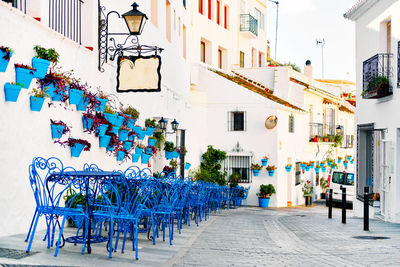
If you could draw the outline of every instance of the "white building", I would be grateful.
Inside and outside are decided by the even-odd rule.
[[[400,97],[397,89],[399,85],[399,67],[398,67],[400,40],[396,33],[400,26],[400,1],[392,0],[364,0],[356,3],[344,16],[348,19],[355,21],[356,33],[356,62],[357,96],[361,96],[357,102],[356,114],[357,122],[357,174],[356,185],[357,197],[354,208],[355,213],[361,217],[363,213],[362,200],[365,185],[370,187],[370,192],[374,193],[371,203],[371,215],[389,221],[400,222],[400,207],[399,203],[400,189],[400,173],[399,169],[400,163],[400,120],[397,114]],[[383,81],[378,83],[376,77]]]

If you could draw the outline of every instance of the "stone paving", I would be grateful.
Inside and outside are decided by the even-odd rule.
[[[158,238],[156,246],[152,245],[151,241],[147,240],[145,234],[140,234],[139,247],[139,261],[134,260],[133,251],[127,250],[124,254],[114,253],[112,259],[108,259],[104,244],[97,244],[93,246],[92,254],[80,255],[80,247],[68,244],[61,250],[58,257],[53,257],[54,249],[47,249],[44,242],[40,240],[44,232],[38,233],[32,249],[37,253],[21,259],[12,259],[0,258],[0,266],[30,266],[34,265],[49,266],[125,266],[129,265],[148,266],[313,266],[317,265],[326,266],[400,266],[400,225],[371,220],[369,233],[362,231],[362,219],[351,217],[351,210],[347,214],[347,225],[342,225],[340,215],[340,209],[334,209],[333,219],[327,219],[325,206],[317,206],[311,208],[299,207],[275,209],[262,209],[253,207],[224,211],[220,214],[212,215],[207,222],[202,222],[198,228],[193,223],[190,227],[184,226],[181,236],[176,232],[173,247]],[[0,238],[0,248],[25,249],[24,234]],[[377,236],[390,238],[379,240],[365,240],[353,238],[357,236]],[[72,235],[74,229],[70,228],[66,230]]]

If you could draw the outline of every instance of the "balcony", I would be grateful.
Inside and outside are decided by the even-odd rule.
[[[337,134],[336,129],[337,129],[339,125],[335,125],[319,123],[310,123],[310,135],[309,142],[334,142],[335,140],[335,135]],[[343,129],[343,126],[341,126],[341,129]]]
[[[367,60],[363,62],[363,90],[362,94],[363,99],[376,99],[388,96],[393,94],[393,89],[391,81],[391,78],[393,74],[392,61],[393,54],[376,54],[376,55]]]
[[[256,19],[252,16],[249,14],[241,14],[240,17],[240,31],[243,35],[248,37],[251,38],[256,38],[258,35],[258,24],[257,19]]]

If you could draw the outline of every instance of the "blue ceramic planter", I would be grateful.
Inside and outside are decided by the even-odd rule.
[[[115,121],[117,117],[117,115],[116,114],[104,113],[104,116],[107,121],[114,125]]]
[[[286,171],[289,172],[291,171],[292,167],[293,166],[285,166]]]
[[[45,76],[50,65],[50,61],[49,60],[41,59],[35,57],[33,58],[32,59],[32,67],[36,69],[36,71],[34,75],[35,78],[43,79]]]
[[[106,150],[109,151],[113,151],[115,147],[115,145],[111,146],[107,146]]]
[[[100,137],[104,136],[108,127],[108,125],[106,124],[100,124],[97,128],[96,132],[98,135]]]
[[[146,127],[146,133],[148,136],[152,136],[155,130],[155,128],[151,127]]]
[[[301,164],[301,169],[304,170],[306,169],[306,165],[305,164]]]
[[[135,135],[134,134],[130,134],[130,136],[128,133],[128,140],[130,141],[134,141]]]
[[[347,169],[348,164],[349,163],[345,162],[343,163],[344,167],[346,167]]]
[[[137,133],[138,137],[139,140],[143,140],[145,137],[146,136],[145,131],[142,130],[138,131],[136,130],[135,132]]]
[[[311,170],[310,169],[310,166],[306,166],[305,169],[307,171]]]
[[[268,160],[269,159],[261,159],[262,166],[267,166]]]
[[[141,155],[143,153],[143,149],[141,148],[135,147],[135,154]]]
[[[340,164],[341,163],[341,159],[338,159],[338,163]]]
[[[138,162],[138,161],[141,156],[141,154],[132,154],[132,162]]]
[[[104,112],[106,105],[108,101],[108,99],[104,99],[97,97],[96,98],[99,102],[97,106],[96,104],[95,111],[101,112]]]
[[[355,161],[351,160],[350,163],[353,164],[354,162]]]
[[[273,171],[268,171],[269,176],[273,176],[275,171],[276,170],[271,170]]]
[[[134,131],[132,132],[137,132],[142,130],[143,129],[139,126],[131,126],[133,127],[129,127]]]
[[[154,147],[157,141],[157,139],[155,139],[149,138],[148,141],[148,146],[150,146]]]
[[[16,83],[19,83],[23,88],[28,89],[34,76],[34,71],[32,70],[27,69],[23,68],[15,68],[16,78]]]
[[[54,101],[63,101],[64,99],[64,97],[66,93],[69,89],[70,88],[66,87],[63,89],[59,88],[55,91],[53,96],[50,98]]]
[[[314,163],[312,163],[311,166],[311,168],[314,168]]]
[[[87,118],[84,116],[82,116],[82,121],[84,130],[90,130],[92,128],[94,120],[91,118]]]
[[[269,206],[269,204],[270,198],[259,198],[259,207],[266,208],[270,207]]]
[[[83,95],[85,93],[81,90],[75,89],[69,89],[69,104],[74,104],[78,105],[81,101],[83,99]]]
[[[258,176],[259,174],[259,170],[252,170],[254,176]]]
[[[51,124],[51,130],[52,138],[54,139],[58,139],[62,137],[65,126],[63,125],[59,125]]]
[[[326,172],[326,168],[323,168],[321,167],[322,172],[325,173]]]
[[[77,110],[80,111],[86,111],[88,103],[89,103],[89,98],[85,97],[83,98],[82,98],[80,102],[77,105]]]
[[[123,148],[129,151],[131,149],[132,143],[133,142],[125,141],[123,145]]]
[[[125,152],[123,151],[118,151],[117,154],[117,161],[123,161],[125,156]]]
[[[107,147],[111,139],[111,136],[107,135],[103,135],[105,136],[101,136],[99,139],[99,147]]]
[[[21,86],[17,85],[13,85],[9,83],[6,83],[4,86],[5,96],[5,100],[11,102],[17,102],[17,100],[19,96],[21,90]]]
[[[168,160],[173,158],[174,152],[165,151],[165,158]]]
[[[118,134],[119,129],[120,128],[116,126],[112,126],[112,128],[111,132],[115,134]]]
[[[81,153],[85,146],[82,144],[77,143],[72,146],[71,147],[71,156],[74,157],[79,157]]]
[[[148,164],[149,160],[151,156],[151,155],[146,154],[142,154],[141,157],[141,163],[144,164]]]
[[[348,156],[347,159],[349,162],[351,160],[351,156]]]
[[[318,174],[320,170],[320,168],[315,168],[315,172]]]
[[[116,114],[116,118],[113,124],[114,125],[118,127],[121,127],[122,126],[125,119],[125,117],[120,115]]]
[[[181,155],[175,150],[176,151],[172,152],[173,154],[173,158],[177,158]]]
[[[119,140],[124,142],[125,140],[126,142],[129,132],[127,130],[119,130]]]
[[[35,111],[40,112],[44,102],[45,98],[30,96],[30,107],[32,111]]]
[[[145,151],[146,154],[152,155],[153,154],[153,150],[150,148],[146,148]]]
[[[0,72],[5,72],[9,63],[9,60],[5,59],[4,60],[4,56],[6,56],[6,52],[4,52],[0,50]],[[10,59],[13,53],[11,51],[10,54]]]
[[[42,85],[42,91],[46,91],[47,94],[52,98],[54,97],[56,89],[56,86],[52,83],[46,85]]]
[[[135,125],[136,121],[135,119],[128,119],[127,122],[127,127],[131,129],[133,129],[134,125]]]
[[[327,164],[330,168],[331,165],[331,162],[327,162]]]
[[[185,168],[186,170],[190,169],[191,165],[190,163],[185,163]]]

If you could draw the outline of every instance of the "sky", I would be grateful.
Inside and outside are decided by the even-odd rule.
[[[277,61],[282,63],[290,61],[295,63],[303,70],[306,60],[311,60],[313,68],[314,78],[322,78],[322,64],[321,47],[316,45],[316,39],[325,39],[324,52],[324,79],[343,79],[355,81],[355,27],[354,22],[347,20],[343,16],[356,2],[356,0],[279,0],[278,42],[277,51]],[[268,2],[267,27],[267,33],[271,46],[271,57],[274,58],[275,50],[276,4]]]

